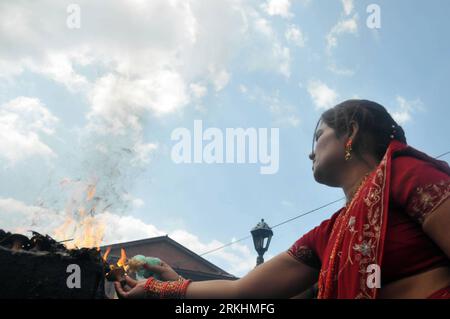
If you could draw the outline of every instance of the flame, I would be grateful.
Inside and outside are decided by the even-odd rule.
[[[62,225],[54,230],[54,237],[63,240],[70,238],[74,240],[67,244],[67,248],[85,247],[90,248],[99,247],[103,239],[105,231],[105,224],[99,217],[95,216],[95,206],[92,202],[96,192],[96,188],[95,184],[91,184],[84,188],[83,194],[86,194],[77,201],[75,198],[68,203],[65,210],[66,214],[66,218]],[[84,207],[88,207],[88,210]]]
[[[103,261],[106,262],[109,254],[111,250],[111,247],[108,247],[105,252],[103,256],[102,257]]]
[[[69,236],[65,235],[69,233],[69,229],[72,228],[74,221],[73,219],[68,216],[67,216],[63,224],[59,227],[54,230],[55,236],[55,237],[60,239],[63,240],[67,238]]]
[[[96,186],[94,185],[89,185],[87,191],[87,197],[86,199],[87,201],[91,201],[95,195],[96,191]]]
[[[122,267],[126,266],[127,258],[126,254],[125,249],[121,248],[121,256],[117,263],[117,266]]]
[[[124,279],[123,276],[129,269],[130,268],[128,262],[125,249],[121,248],[121,254],[120,258],[117,262],[116,264],[110,264],[109,267],[109,271],[106,275],[106,278],[110,281],[119,281]],[[108,247],[103,257],[105,261],[109,253],[110,253],[111,247]]]

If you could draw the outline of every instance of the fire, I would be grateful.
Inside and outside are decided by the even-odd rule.
[[[102,240],[105,232],[105,225],[99,218],[86,213],[84,208],[79,208],[78,221],[70,215],[66,215],[66,218],[64,222],[61,226],[54,230],[55,237],[63,240],[69,238],[73,238],[73,241],[67,244],[69,248],[80,247],[86,247],[91,248],[100,246]]]
[[[91,201],[94,197],[96,192],[96,188],[95,185],[90,185],[88,186],[87,195],[87,201]]]
[[[125,268],[123,269],[127,270],[127,258],[126,254],[125,249],[121,248],[121,256],[117,263],[117,266],[120,267]]]
[[[109,254],[111,250],[111,247],[108,247],[105,252],[103,256],[102,257],[103,261],[106,262]]]
[[[124,276],[128,270],[129,268],[128,262],[126,254],[125,249],[121,248],[121,254],[120,258],[115,265],[109,265],[110,270],[109,271],[106,275],[106,279],[110,281],[122,281],[124,280]],[[112,248],[108,247],[103,257],[105,261],[111,249]]]
[[[85,247],[90,248],[99,247],[104,237],[105,229],[105,223],[97,216],[95,216],[95,204],[93,200],[96,193],[96,185],[91,184],[83,189],[84,196],[78,196],[69,201],[65,209],[66,217],[62,225],[54,230],[54,237],[63,240],[70,238],[74,240],[67,244],[68,248]]]

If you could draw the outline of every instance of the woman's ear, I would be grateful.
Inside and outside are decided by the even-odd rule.
[[[350,139],[354,140],[359,130],[359,124],[355,121],[351,121],[349,124],[349,139]]]

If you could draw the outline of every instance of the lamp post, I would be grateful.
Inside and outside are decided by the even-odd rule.
[[[266,222],[262,219],[251,231],[255,248],[258,254],[256,266],[261,265],[264,261],[263,255],[267,251],[270,244],[271,239],[273,235],[273,232]]]

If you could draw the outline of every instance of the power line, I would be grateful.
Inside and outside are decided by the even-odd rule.
[[[302,214],[296,216],[280,223],[273,226],[272,229],[287,223],[304,216],[314,212],[331,205],[337,202],[341,201],[345,199],[345,197],[342,197],[342,198],[335,200],[319,207]]]
[[[240,239],[230,242],[229,243],[214,249],[201,254],[198,256],[203,256],[210,253],[220,250],[224,248],[232,245],[241,241],[245,240],[252,237],[250,236],[252,235],[248,235]]]
[[[304,213],[291,218],[287,220],[273,226],[272,229],[282,225],[299,218],[306,215],[310,214],[320,209],[324,208],[344,199],[346,198],[344,197],[337,200],[333,201],[321,206]],[[202,256],[211,253],[229,246],[233,244],[237,243],[246,239],[251,238],[251,234],[241,238],[214,249],[201,254],[199,255]]]
[[[444,155],[450,154],[450,151],[446,152],[436,157],[436,159],[439,159],[441,157],[446,156]]]
[[[270,228],[272,228],[273,229],[287,223],[299,218],[317,211],[321,209],[329,206],[337,202],[341,201],[345,199],[345,197],[341,198],[333,201],[316,208],[304,213],[298,215],[282,222],[277,224]],[[250,236],[252,235],[248,235],[246,236],[234,241],[232,241],[226,244],[211,250],[201,254],[198,256],[203,256],[222,249],[252,237]],[[448,151],[434,158],[438,159],[448,154],[450,154],[450,151]]]

